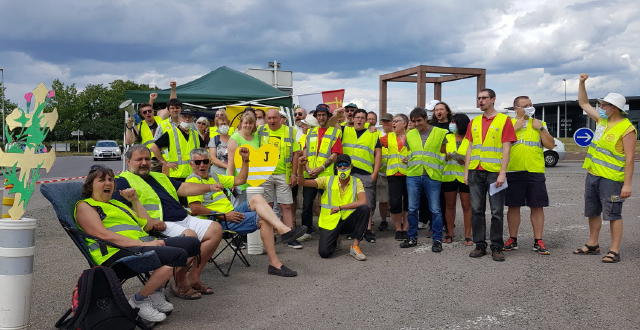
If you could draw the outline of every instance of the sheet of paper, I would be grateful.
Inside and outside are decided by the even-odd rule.
[[[507,188],[508,186],[508,184],[506,180],[505,181],[502,186],[498,187],[496,187],[496,182],[490,184],[489,195],[492,196],[497,193]]]

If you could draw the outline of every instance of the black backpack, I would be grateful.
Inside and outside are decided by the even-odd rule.
[[[83,271],[73,292],[72,299],[72,306],[55,324],[56,328],[63,329],[103,329],[107,330],[120,329],[134,329],[138,326],[146,330],[146,326],[137,320],[137,309],[133,309],[129,304],[122,289],[120,281],[113,270],[107,267],[98,266]]]

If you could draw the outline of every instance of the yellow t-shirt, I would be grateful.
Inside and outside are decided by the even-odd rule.
[[[234,177],[232,176],[218,174],[219,182],[215,182],[217,181],[211,177],[205,179],[195,176],[187,178],[185,182],[199,183],[210,184],[215,184],[219,183],[225,188],[229,189],[233,188],[234,184]],[[213,210],[212,211],[227,213],[233,210],[233,206],[227,197],[226,199],[227,203],[225,203],[224,208]],[[202,203],[204,200],[204,194],[200,195],[192,196],[187,196],[187,204],[194,202],[198,202]]]
[[[286,173],[285,159],[288,158],[288,149],[284,149],[280,148],[282,139],[286,135],[289,130],[289,127],[283,124],[278,130],[274,131],[269,129],[268,125],[265,125],[265,131],[270,136],[267,143],[274,146],[280,150],[279,160],[273,174],[282,174]],[[292,136],[290,137],[293,141],[293,152],[300,151],[300,146],[296,139],[297,131],[294,127]]]
[[[322,190],[326,190],[330,176],[323,176],[325,177],[320,177],[315,179],[318,189]],[[346,197],[344,196],[352,193],[351,189],[351,185],[347,185],[344,189],[341,186],[340,193],[340,198]],[[356,191],[358,194],[362,192],[364,192],[364,188],[362,182],[363,181],[358,180],[356,186]],[[353,180],[356,177],[352,177]],[[337,181],[337,176],[336,179]]]

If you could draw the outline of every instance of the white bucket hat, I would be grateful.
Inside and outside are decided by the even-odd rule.
[[[626,98],[622,95],[617,93],[608,93],[604,98],[600,99],[598,99],[598,101],[603,102],[605,102],[613,105],[622,111],[626,113],[630,112],[629,111],[628,107],[625,107],[626,102]]]
[[[315,127],[319,126],[319,122],[318,121],[313,115],[309,114],[301,121],[301,122],[311,127]]]

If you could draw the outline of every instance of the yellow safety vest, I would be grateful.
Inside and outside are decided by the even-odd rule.
[[[343,148],[343,153],[348,155],[351,157],[352,165],[367,172],[372,173],[374,168],[374,157],[375,147],[379,138],[379,131],[371,132],[367,129],[358,137],[354,128],[349,126],[344,127],[342,144]]]
[[[217,192],[208,192],[204,194],[204,199],[202,202],[203,206],[213,211],[218,212],[227,213],[234,210],[234,208],[230,201],[222,190]],[[210,178],[204,179],[197,175],[193,174],[188,177],[185,182],[199,183],[204,184],[216,184],[220,183],[217,173],[213,172]],[[207,217],[200,216],[202,218],[207,219]]]
[[[133,210],[126,205],[116,200],[111,200],[108,202],[97,201],[91,198],[87,198],[77,202],[74,211],[74,218],[77,218],[77,206],[79,202],[84,201],[93,207],[97,212],[104,227],[108,230],[134,240],[147,241],[151,241],[155,239],[142,229],[147,224],[147,220],[136,216]],[[85,238],[85,243],[93,260],[99,265],[103,263],[119,251],[119,249],[105,244],[103,245],[93,239]]]
[[[320,142],[320,146],[318,149],[318,135],[319,127],[313,127],[307,132],[305,146],[309,168],[317,168],[323,166],[328,158],[331,156],[331,149],[341,134],[341,131],[333,127],[327,128]],[[334,174],[334,163],[325,168],[326,169],[317,176],[319,177],[330,176]],[[309,178],[308,174],[305,170],[304,174],[305,178]]]
[[[427,139],[423,146],[421,136],[419,131],[415,128],[408,131],[406,135],[407,144],[410,151],[408,165],[407,176],[421,176],[425,171],[432,180],[441,181],[445,160],[445,155],[440,152],[442,145],[448,131],[439,127],[433,126]]]
[[[142,145],[149,147],[150,144],[154,142],[156,137],[145,120],[144,120],[137,124],[137,129],[140,135]],[[159,129],[162,131],[161,123],[163,119],[158,116],[154,116],[154,121],[158,126],[156,130]],[[150,157],[156,157],[152,152]]]
[[[135,190],[143,207],[147,212],[150,217],[163,221],[163,213],[160,198],[149,184],[143,179],[140,176],[128,171],[123,171],[116,177],[126,179],[131,188]],[[152,178],[156,180],[177,202],[178,199],[177,191],[167,176],[161,173],[155,172],[149,172]]]
[[[165,157],[167,162],[174,162],[178,164],[176,168],[171,168],[169,172],[169,176],[175,178],[186,178],[192,171],[189,163],[191,150],[195,149],[199,147],[199,136],[196,130],[190,129],[189,132],[189,138],[187,141],[184,136],[175,125],[171,125],[171,129],[167,131],[170,143],[167,157]]]
[[[386,175],[391,176],[399,172],[405,176],[407,172],[407,165],[401,160],[404,158],[409,156],[409,152],[407,146],[403,144],[403,148],[399,151],[398,148],[397,137],[395,132],[392,132],[387,135],[388,138],[387,141],[388,148],[383,148],[387,150],[387,160]]]
[[[354,209],[344,210],[331,214],[331,209],[337,207],[352,203],[357,200],[357,186],[358,178],[351,176],[347,185],[347,189],[350,189],[352,193],[341,196],[339,178],[333,175],[328,178],[327,186],[321,197],[321,208],[318,223],[319,227],[327,230],[331,230],[335,229],[339,221],[345,219],[354,212]]]
[[[448,159],[445,164],[443,174],[443,182],[451,182],[457,180],[462,183],[464,183],[464,164],[459,164],[455,159]],[[455,134],[447,134],[446,139],[447,139],[446,150],[446,154],[455,153],[466,157],[467,150],[469,145],[469,141],[465,138],[461,141],[460,146],[457,146]]]
[[[474,170],[480,164],[484,170],[491,172],[499,172],[501,167],[502,151],[502,134],[505,123],[509,116],[498,112],[490,125],[484,140],[482,140],[482,116],[478,116],[473,119],[471,127],[473,142],[472,140],[471,158],[469,168]]]
[[[285,129],[285,136],[281,140],[280,147],[280,151],[279,158],[286,157],[284,160],[286,172],[285,171],[287,184],[289,184],[293,166],[293,154],[295,134],[294,127],[292,126],[288,126],[288,129]],[[257,131],[260,141],[260,145],[264,145],[269,144],[269,134],[267,131],[267,124],[260,126]]]
[[[512,144],[509,158],[508,171],[512,172],[517,171],[525,171],[533,173],[545,173],[545,165],[542,145],[539,131],[533,128],[533,118],[528,118],[526,126],[516,131],[516,135],[517,141]],[[517,122],[516,118],[511,118],[512,124]],[[546,125],[543,121],[541,124]]]
[[[620,182],[624,182],[625,160],[625,154],[618,152],[615,147],[618,141],[622,138],[624,133],[633,125],[628,118],[627,117],[605,132],[608,125],[608,119],[602,119],[597,123],[595,135],[588,148],[586,157],[583,164],[583,168],[587,169],[592,174],[598,176],[614,181]]]

